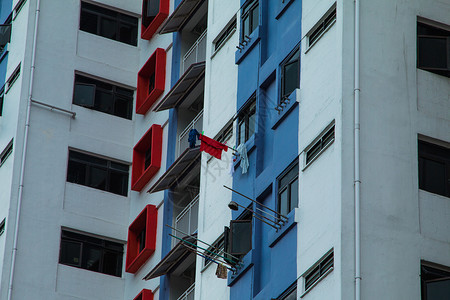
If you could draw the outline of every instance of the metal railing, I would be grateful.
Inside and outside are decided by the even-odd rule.
[[[195,129],[199,132],[203,131],[202,130],[203,120],[203,111],[202,109],[199,113],[184,130],[183,130],[178,139],[178,143],[177,156],[179,156],[185,149],[189,147],[189,141],[188,143],[189,133],[191,129]]]
[[[207,30],[205,30],[193,45],[187,52],[183,57],[182,70],[183,73],[188,69],[191,64],[203,61],[206,59],[206,36]]]
[[[199,199],[199,195],[197,195],[183,210],[181,213],[179,213],[175,220],[175,228],[183,232],[190,234],[194,233],[198,227],[198,211],[199,205],[198,201]],[[184,238],[183,234],[177,231],[175,234],[177,237]],[[179,242],[176,239],[175,243]]]
[[[195,283],[191,285],[177,300],[194,300],[195,296],[195,292],[194,294],[195,288]]]

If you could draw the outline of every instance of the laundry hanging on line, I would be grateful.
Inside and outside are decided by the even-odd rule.
[[[208,137],[202,134],[199,135],[199,140],[201,140],[200,151],[204,151],[215,157],[219,159],[221,159],[222,151],[228,152],[228,146]]]

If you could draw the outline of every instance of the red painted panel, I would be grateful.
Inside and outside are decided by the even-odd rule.
[[[131,185],[131,189],[135,191],[141,191],[149,181],[157,172],[161,166],[162,150],[162,127],[154,123],[135,146],[133,149],[132,176]],[[145,153],[151,146],[151,161],[149,167],[145,170]]]
[[[138,73],[137,88],[136,113],[141,114],[145,114],[148,110],[158,98],[164,92],[165,84],[166,56],[165,50],[161,48],[157,48],[144,65]],[[149,80],[152,75],[155,75],[155,86],[153,90],[149,92]]]
[[[141,38],[143,39],[150,40],[154,34],[168,16],[169,14],[169,0],[161,0],[160,3],[159,12],[149,25],[146,27],[143,25],[141,25]],[[144,4],[144,3],[143,3],[142,8],[143,10]],[[143,11],[141,15],[144,15]]]
[[[139,269],[155,251],[156,247],[157,219],[157,210],[155,205],[147,205],[129,227],[128,232],[126,263],[126,272],[131,273],[136,273]],[[145,228],[145,246],[143,250],[139,252],[138,236]]]
[[[143,289],[133,300],[153,300],[154,298],[153,292],[152,291],[147,289]]]

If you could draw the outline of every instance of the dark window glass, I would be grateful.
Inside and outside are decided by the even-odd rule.
[[[450,149],[446,148],[422,141],[418,141],[419,165],[419,188],[439,195],[450,197]]]
[[[128,190],[128,172],[129,166],[104,159],[70,150],[69,153],[69,159],[67,177],[67,181],[70,182],[83,185],[121,195],[127,196]]]
[[[242,13],[242,32],[241,39],[243,40],[247,39],[244,37],[248,36],[258,27],[259,23],[259,4],[258,0],[252,0],[245,4]]]
[[[145,154],[145,169],[146,169],[150,166],[151,162],[151,143],[149,147],[146,151]]]
[[[120,117],[128,119],[132,119],[133,95],[133,91],[110,84],[94,79],[77,74],[76,73],[75,80],[73,103],[75,104]]]
[[[247,105],[239,112],[238,117],[238,144],[242,144],[249,140],[251,136],[255,133],[256,123],[256,99],[254,95]]]
[[[139,234],[137,238],[138,239],[139,251],[140,253],[143,249],[144,251],[145,245],[145,240],[146,242],[145,236],[146,238],[146,231],[144,227],[144,231],[143,229]]]
[[[84,269],[111,275],[120,277],[122,272],[123,245],[118,243],[88,236],[81,234],[63,230],[61,236],[60,256],[59,263]]]
[[[19,77],[21,68],[21,64],[19,64],[13,72],[8,79],[6,85],[7,83],[7,87],[6,94],[9,90],[13,85],[17,79]]]
[[[309,271],[304,275],[305,285],[305,290],[309,289],[312,285],[318,281],[321,277],[325,275],[325,273],[333,267],[334,259],[333,255],[335,254],[332,252],[325,257],[321,259],[314,268]]]
[[[0,116],[2,116],[3,107],[4,101],[4,87],[0,89]]]
[[[421,288],[422,300],[436,300],[447,299],[450,294],[450,272],[436,268],[430,267],[431,266],[421,265]]]
[[[295,89],[299,88],[300,80],[299,74],[300,70],[300,53],[299,49],[297,49],[282,63],[281,68],[281,95],[280,100],[287,98]]]
[[[435,27],[424,23],[418,22],[417,25],[417,67],[434,73],[450,77],[450,31]]]
[[[235,262],[235,257],[242,258],[246,254],[252,249],[252,214],[250,211],[246,211],[246,213],[239,219],[230,221],[230,226],[228,230],[225,230],[224,236],[226,252],[232,255],[234,257],[228,257],[228,261]]]
[[[112,10],[91,4],[92,3],[81,2],[80,30],[101,36],[135,46],[137,45],[137,33],[138,19],[134,17]]]
[[[160,0],[143,0],[142,17],[142,24],[146,27],[150,25],[150,24],[159,12],[160,2]]]
[[[298,206],[298,178],[299,170],[298,161],[294,165],[290,166],[288,171],[283,174],[278,180],[279,184],[278,189],[278,212],[283,215],[287,215],[293,209]]]
[[[13,150],[13,139],[12,139],[5,148],[0,155],[0,166],[3,165],[3,164],[12,152]]]
[[[334,125],[324,133],[323,134],[314,144],[308,147],[309,148],[306,152],[306,164],[308,164],[317,156],[334,140],[335,127]]]
[[[297,284],[295,283],[286,291],[279,297],[278,296],[277,300],[296,300],[297,298]]]
[[[308,37],[308,45],[311,46],[315,41],[319,39],[324,32],[331,26],[336,19],[336,8],[334,7],[335,8],[328,12],[327,13],[313,28],[315,28],[307,35]]]
[[[0,236],[4,233],[5,229],[5,225],[6,219],[2,219],[4,220],[0,223]]]
[[[154,72],[151,76],[150,74],[149,81],[149,88],[148,92],[149,94],[154,90],[155,86],[155,74]]]

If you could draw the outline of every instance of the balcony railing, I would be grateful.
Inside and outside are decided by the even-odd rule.
[[[177,300],[194,300],[195,296],[195,292],[194,294],[195,288],[195,283],[191,285]]]
[[[191,64],[203,61],[205,61],[206,57],[206,35],[207,31],[205,30],[202,34],[184,56],[183,59],[182,69],[183,73],[188,69]]]
[[[197,230],[198,226],[198,211],[199,205],[198,201],[199,199],[199,195],[197,195],[183,210],[175,219],[175,228],[179,230],[188,234],[192,234]],[[178,231],[177,231],[175,235],[183,239],[184,235]],[[175,243],[179,241],[174,241]]]
[[[202,109],[199,113],[187,127],[183,130],[178,139],[178,143],[177,156],[179,156],[185,149],[189,147],[189,141],[188,143],[189,133],[191,129],[195,129],[199,132],[203,131],[202,130],[203,120],[203,111]]]

